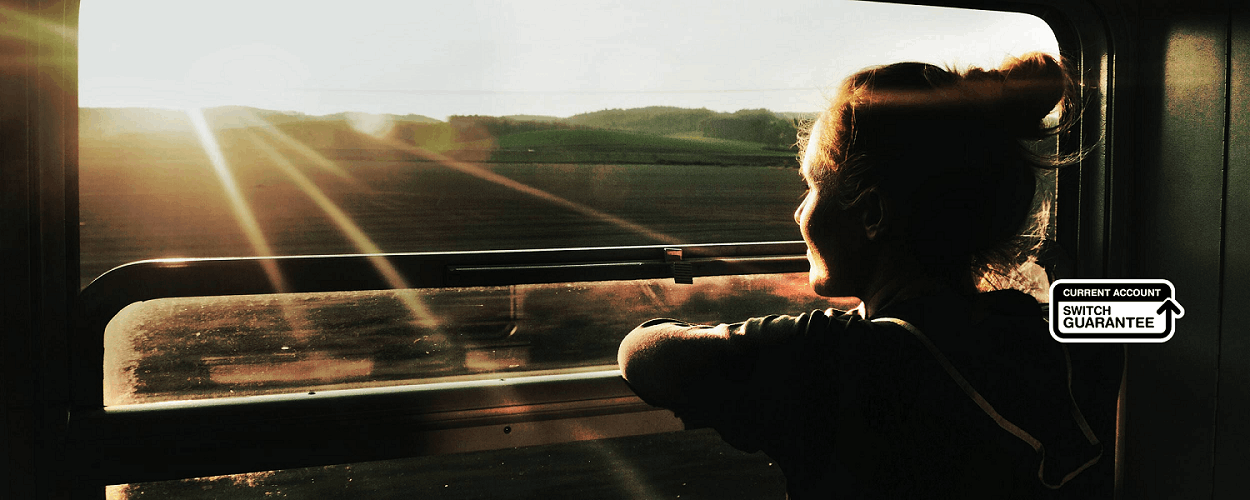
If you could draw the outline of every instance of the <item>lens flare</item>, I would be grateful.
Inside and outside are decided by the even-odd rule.
[[[291,148],[318,167],[336,176],[359,184],[349,173],[334,162],[310,147],[295,139],[271,123],[248,110],[246,114],[239,115],[248,126],[263,132],[270,138],[279,142],[284,146]]]
[[[209,159],[219,180],[229,199],[231,207],[237,222],[247,238],[255,254],[261,256],[273,256],[274,254],[259,224],[239,188],[227,161],[216,139],[205,119],[202,110],[198,108],[193,108],[186,111],[201,145]],[[262,265],[266,274],[274,289],[281,293],[287,292],[288,287],[276,264],[271,261],[263,261]]]
[[[681,240],[673,236],[653,230],[647,227],[567,199],[498,174],[468,162],[460,161],[438,153],[393,139],[372,138],[389,147],[407,152],[413,155],[442,165],[478,178],[554,204],[594,219],[607,222],[637,233],[663,244],[684,244]]]
[[[321,209],[361,253],[367,254],[370,262],[391,288],[397,290],[397,297],[411,313],[420,326],[434,329],[438,324],[428,307],[413,293],[407,293],[412,287],[388,259],[378,254],[382,253],[382,249],[371,240],[357,224],[312,181],[274,147],[255,135],[249,133],[248,138],[258,148],[306,195]]]
[[[621,489],[629,493],[628,498],[660,498],[659,493],[647,482],[646,477],[635,465],[619,458],[620,453],[614,449],[615,445],[612,441],[602,439],[602,435],[598,431],[579,424],[573,424],[578,427],[576,440],[591,444],[589,449],[603,461],[609,464],[608,468],[614,472],[614,478]]]

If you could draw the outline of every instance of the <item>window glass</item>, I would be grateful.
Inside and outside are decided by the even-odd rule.
[[[815,0],[748,2],[728,8],[720,2],[468,1],[464,2],[224,0],[210,3],[116,0],[85,2],[81,11],[79,91],[80,113],[81,262],[84,285],[111,267],[144,258],[395,252],[792,240],[799,237],[790,215],[802,189],[795,173],[794,123],[821,109],[830,90],[844,76],[865,66],[907,59],[954,65],[997,65],[1005,56],[1033,50],[1057,52],[1053,36],[1041,20],[1026,15]]]
[[[159,299],[133,304],[110,321],[105,334],[105,405],[111,405],[485,378],[496,378],[501,371],[520,376],[575,369],[615,369],[618,343],[632,328],[650,317],[676,317],[695,322],[735,321],[782,311],[797,313],[830,307],[831,302],[808,292],[806,273],[795,274],[698,278],[693,285],[679,285],[670,280],[655,280],[463,288]]]

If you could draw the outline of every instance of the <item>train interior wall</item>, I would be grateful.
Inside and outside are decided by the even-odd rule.
[[[1244,326],[1250,319],[1250,289],[1244,281],[1250,274],[1250,185],[1247,104],[1250,52],[1250,25],[1245,12],[1178,2],[1147,2],[1123,14],[1117,54],[1117,108],[1114,118],[1119,149],[1112,160],[1107,277],[1161,277],[1171,280],[1186,303],[1193,305],[1177,328],[1177,335],[1167,343],[1130,346],[1122,498],[1240,498],[1249,486],[1244,472],[1250,463],[1250,436],[1244,424],[1250,420],[1250,342]]]

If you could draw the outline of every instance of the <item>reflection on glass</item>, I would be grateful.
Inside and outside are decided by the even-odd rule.
[[[703,322],[736,321],[777,312],[799,313],[832,305],[826,300],[810,293],[805,274],[697,278],[694,285],[678,285],[669,280],[576,283],[490,287],[159,299],[133,304],[117,315],[106,328],[105,399],[107,405],[413,383],[495,376],[491,374],[614,367],[618,343],[634,326],[651,317],[674,317]],[[416,318],[407,303],[423,303],[428,316]]]

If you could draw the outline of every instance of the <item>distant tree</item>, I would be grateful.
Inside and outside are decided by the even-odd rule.
[[[556,129],[567,129],[572,127],[564,123],[547,121],[515,120],[501,117],[474,115],[453,115],[448,118],[448,124],[454,132],[456,142],[470,142],[490,138],[496,138],[506,135],[517,133]]]
[[[796,142],[797,126],[792,120],[780,117],[770,111],[763,109],[739,110],[732,114],[709,119],[703,122],[700,131],[707,137],[756,142],[772,148],[788,148]]]
[[[718,113],[705,109],[693,109],[657,106],[631,109],[611,109],[576,115],[565,120],[568,124],[593,127],[635,131],[663,135],[698,132],[703,121],[716,116]]]

